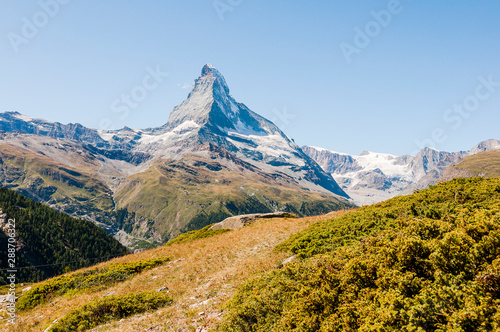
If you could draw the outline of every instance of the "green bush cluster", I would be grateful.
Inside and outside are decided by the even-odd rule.
[[[199,230],[191,231],[179,235],[179,236],[172,240],[167,243],[167,245],[177,244],[182,243],[190,242],[198,239],[210,237],[230,231],[229,229],[210,230],[210,227],[214,224],[211,224]]]
[[[17,303],[17,310],[25,310],[33,308],[40,304],[45,302],[50,298],[63,295],[67,293],[71,294],[76,291],[105,288],[130,278],[147,269],[160,265],[169,260],[166,258],[157,258],[127,263],[114,263],[106,266],[60,276],[46,281],[34,286],[20,297]]]
[[[395,215],[393,209],[387,209],[373,210],[365,208],[361,208],[357,211],[355,211],[336,219],[332,219],[316,223],[305,230],[294,235],[274,248],[278,251],[289,251],[303,258],[330,251],[337,247],[343,246],[357,241],[363,237],[385,228],[394,226],[393,218]]]
[[[288,248],[306,258],[287,264],[281,269],[268,272],[247,282],[226,305],[226,315],[219,331],[469,331],[499,331],[500,325],[500,179],[473,178],[456,180],[437,185],[409,196],[400,197],[312,227],[282,245],[281,250]],[[348,223],[354,220],[354,227]]]
[[[50,330],[51,332],[74,331],[85,331],[112,320],[121,319],[136,314],[145,312],[149,310],[155,310],[173,301],[165,292],[150,291],[152,292],[143,292],[124,295],[109,296],[84,305],[70,312],[56,323]]]

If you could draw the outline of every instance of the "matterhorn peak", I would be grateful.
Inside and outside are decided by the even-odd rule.
[[[178,106],[174,108],[170,115],[167,124],[162,128],[167,132],[173,130],[187,121],[191,121],[195,123],[200,127],[209,128],[210,132],[228,135],[244,134],[265,135],[269,134],[276,135],[283,137],[287,140],[286,135],[273,123],[248,109],[245,105],[237,102],[229,93],[229,89],[223,76],[213,65],[207,64],[202,68],[200,77],[195,80],[195,83],[187,99]]]
[[[227,94],[229,94],[229,89],[226,82],[224,77],[212,64],[207,64],[202,67],[201,76],[196,80],[195,85],[199,82],[202,83],[206,83],[202,86],[206,86],[207,80],[214,90],[216,88],[220,88]]]
[[[213,75],[215,71],[216,72],[219,74],[220,74],[216,68],[211,64],[208,63],[203,66],[201,75],[204,76],[209,75]]]
[[[193,121],[199,125],[203,125],[216,115],[218,119],[216,125],[223,127],[232,127],[231,120],[238,116],[239,108],[236,102],[229,94],[229,88],[222,74],[211,64],[205,64],[201,71],[201,76],[196,79],[193,87],[186,100],[174,109],[170,115],[168,123],[166,125],[166,130],[171,130],[178,126],[186,121]],[[223,113],[224,117],[217,116],[217,110],[213,107],[215,103],[218,107],[219,111]]]

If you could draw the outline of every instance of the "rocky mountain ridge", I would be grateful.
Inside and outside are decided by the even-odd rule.
[[[317,162],[326,172],[330,173],[333,177],[357,204],[361,205],[377,203],[395,196],[412,193],[415,189],[423,189],[436,183],[447,167],[456,163],[468,156],[474,155],[480,152],[500,149],[500,141],[491,139],[478,144],[468,151],[450,152],[440,151],[427,147],[418,152],[416,156],[396,156],[388,154],[369,152],[363,152],[359,157],[315,147],[305,146],[301,149]]]

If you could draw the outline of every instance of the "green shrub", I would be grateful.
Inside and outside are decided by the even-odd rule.
[[[169,245],[190,242],[198,239],[205,238],[206,238],[220,234],[230,231],[229,229],[224,229],[212,230],[208,229],[214,224],[211,224],[199,230],[191,231],[179,235],[179,236],[172,240],[167,243],[167,245]]]
[[[127,263],[114,263],[106,266],[84,271],[77,272],[57,277],[46,281],[34,286],[20,297],[17,303],[17,310],[25,310],[33,308],[40,304],[45,302],[50,298],[63,295],[68,293],[73,294],[77,291],[93,289],[105,288],[116,283],[126,280],[147,269],[160,265],[169,260],[166,258],[157,258]]]
[[[425,218],[436,220],[448,220],[452,218],[460,218],[465,211],[474,210],[482,207],[488,209],[499,206],[500,202],[498,195],[500,186],[498,179],[490,179],[491,183],[484,183],[485,178],[473,178],[471,179],[456,179],[448,183],[434,186],[427,190],[423,190],[407,196],[398,197],[375,205],[363,207],[355,211],[338,218],[319,222],[291,237],[275,249],[282,251],[290,251],[301,257],[310,257],[314,255],[331,251],[338,247],[356,242],[367,235],[371,235],[385,229],[395,227],[395,220],[406,217]]]
[[[375,212],[365,208],[360,209],[338,218],[319,222],[291,237],[276,247],[277,251],[290,251],[296,254],[300,257],[310,257],[314,255],[330,251],[337,247],[343,246],[357,241],[363,237],[385,228],[394,226],[393,220],[388,219],[387,213],[392,217],[392,210],[386,211]]]
[[[291,250],[305,257],[250,280],[226,303],[226,315],[219,331],[416,331],[500,331],[500,179],[475,178],[454,180],[405,197],[400,197],[312,227],[282,244],[281,249]]]
[[[173,301],[165,292],[150,291],[152,292],[145,292],[105,297],[94,302],[86,304],[70,312],[56,323],[50,330],[51,332],[74,331],[84,331],[95,327],[106,322],[131,316],[132,315],[145,312],[149,310],[155,310]]]

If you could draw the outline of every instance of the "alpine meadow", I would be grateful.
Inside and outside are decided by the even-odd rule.
[[[161,332],[500,332],[500,69],[497,58],[500,53],[500,2],[494,0],[441,2],[401,0],[292,2],[255,0],[101,1],[36,0],[0,3],[0,191],[0,331],[13,332]]]

